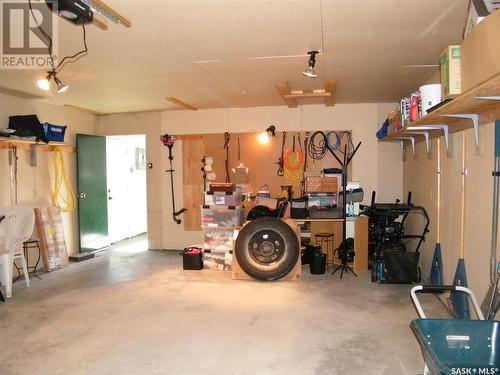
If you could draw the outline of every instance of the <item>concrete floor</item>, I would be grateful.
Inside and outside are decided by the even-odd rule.
[[[100,254],[93,259],[42,276],[42,280],[32,279],[32,288],[25,288],[22,279],[14,284],[13,298],[0,305],[0,375],[29,374],[73,375],[128,374],[260,374],[313,375],[332,374],[422,374],[423,363],[418,345],[409,327],[416,314],[409,297],[410,285],[372,285],[367,274],[340,279],[329,275],[313,276],[305,269],[302,281],[268,283],[248,281],[233,281],[228,271],[182,271],[182,258],[173,252],[145,251],[148,243],[142,238],[135,238]],[[424,296],[425,303],[438,311],[441,307],[433,296]]]

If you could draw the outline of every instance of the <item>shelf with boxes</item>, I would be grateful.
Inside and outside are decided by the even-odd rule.
[[[433,111],[378,141],[381,142],[397,142],[402,143],[406,141],[410,141],[414,150],[415,141],[425,140],[429,145],[429,139],[440,136],[444,134],[445,138],[445,144],[447,147],[449,134],[462,131],[471,128],[475,128],[476,146],[479,141],[479,126],[485,124],[493,122],[500,117],[500,72],[492,78],[467,91]]]
[[[232,263],[232,255],[233,243],[235,239],[235,230],[243,225],[244,221],[244,209],[241,203],[241,197],[245,192],[245,186],[238,187],[234,184],[222,184],[210,184],[208,190],[205,194],[205,204],[201,206],[201,219],[203,236],[204,252],[204,267],[209,269],[230,270]]]
[[[466,36],[461,45],[450,46],[442,53],[439,61],[441,69],[441,97],[443,101],[423,113],[422,117],[417,117],[407,124],[405,120],[407,108],[399,110],[403,114],[399,120],[396,113],[391,113],[388,119],[388,128],[394,130],[378,141],[382,142],[399,142],[403,148],[404,142],[410,142],[414,153],[416,142],[426,141],[427,152],[430,152],[430,139],[444,135],[446,148],[448,149],[449,134],[462,131],[470,128],[474,129],[476,148],[479,144],[479,127],[484,124],[490,123],[500,118],[500,47],[500,11],[495,11],[474,27],[473,31]]]

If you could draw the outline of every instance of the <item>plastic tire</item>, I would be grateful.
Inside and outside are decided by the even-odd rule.
[[[254,220],[243,227],[239,233],[235,245],[235,256],[240,266],[249,276],[258,280],[267,281],[277,280],[287,275],[295,267],[300,255],[300,244],[296,234],[292,228],[286,223],[276,218],[268,217],[262,217]]]

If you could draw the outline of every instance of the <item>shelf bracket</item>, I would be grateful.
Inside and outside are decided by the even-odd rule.
[[[403,158],[404,156],[404,142],[401,140],[390,140],[385,142],[395,143],[399,143],[402,156]],[[404,158],[403,159],[404,161]]]
[[[494,100],[498,101],[500,100],[500,96],[481,96],[477,97],[474,97],[474,99],[487,100]]]
[[[444,124],[428,124],[430,125],[416,126],[410,126],[405,129],[408,130],[418,130],[416,131],[425,130],[442,130],[445,138],[445,146],[447,151],[448,151],[449,143],[449,129],[448,125]]]
[[[409,134],[420,135],[425,137],[426,146],[427,154],[431,153],[430,152],[430,139],[429,132],[427,131],[413,131],[411,132],[405,132],[405,134]]]
[[[441,115],[444,117],[460,118],[465,119],[470,119],[473,123],[474,130],[475,140],[476,149],[479,148],[479,115],[477,114],[450,114],[448,115]]]
[[[415,155],[415,138],[413,137],[395,137],[392,139],[404,141],[407,140],[411,141],[412,147],[412,153],[414,157]]]

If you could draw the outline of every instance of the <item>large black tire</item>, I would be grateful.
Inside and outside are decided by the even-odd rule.
[[[241,268],[250,276],[258,280],[268,281],[277,280],[285,276],[293,269],[297,262],[300,254],[300,244],[296,234],[292,228],[284,222],[276,218],[270,217],[262,217],[254,220],[243,227],[237,236],[235,247],[235,256]]]

